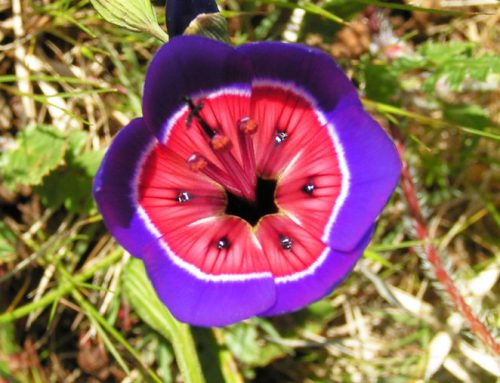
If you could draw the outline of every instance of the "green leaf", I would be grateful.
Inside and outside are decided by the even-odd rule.
[[[102,149],[95,151],[87,152],[75,158],[72,164],[76,167],[80,168],[84,171],[86,175],[93,178],[95,175],[101,163],[103,158],[106,151]]]
[[[400,88],[396,75],[390,70],[389,65],[368,63],[364,67],[364,74],[366,85],[366,93],[369,99],[388,104],[397,104],[400,92]]]
[[[449,121],[464,126],[472,128],[481,129],[493,125],[491,121],[486,113],[480,106],[476,105],[465,105],[462,104],[458,105],[447,105],[443,108],[444,118]]]
[[[421,45],[418,50],[419,54],[436,63],[442,63],[451,58],[455,58],[459,56],[469,56],[471,55],[474,44],[470,42],[451,41],[449,42],[440,43],[429,41]]]
[[[71,158],[75,158],[82,153],[85,146],[89,138],[89,134],[83,130],[75,130],[70,132],[67,139],[68,143],[68,150],[66,155]]]
[[[93,179],[101,162],[105,152],[104,150],[92,151],[81,154],[86,141],[88,137],[88,133],[81,131],[75,131],[70,134],[68,138],[68,150],[66,154],[66,166],[60,167],[45,177],[41,185],[36,188],[36,192],[40,195],[42,203],[46,206],[56,209],[63,205],[69,212],[76,213],[89,213],[95,205],[92,196],[92,185]]]
[[[239,323],[224,329],[224,338],[225,342],[233,354],[242,362],[246,364],[250,367],[260,367],[268,365],[272,361],[279,357],[283,356],[285,352],[282,346],[272,343],[264,341],[260,335],[255,323]]]
[[[408,72],[414,70],[420,69],[431,73],[423,84],[422,88],[425,92],[432,93],[439,79],[444,79],[451,89],[455,91],[459,90],[465,80],[469,79],[481,82],[485,82],[490,74],[500,74],[500,55],[481,55],[475,52],[476,44],[470,42],[450,41],[441,43],[429,41],[423,44],[418,48],[417,53],[414,57],[404,57],[395,61],[392,65],[392,70],[398,73]]]
[[[34,190],[40,195],[42,203],[46,206],[55,209],[64,206],[69,212],[76,213],[83,213],[88,212],[93,208],[92,189],[92,178],[87,175],[81,168],[75,167],[65,167],[56,170],[44,178],[42,184]]]
[[[204,380],[193,340],[188,325],[178,322],[158,298],[154,289],[146,274],[142,261],[134,258],[129,261],[126,266],[122,275],[122,280],[124,293],[131,306],[139,317],[148,325],[159,333],[172,343],[178,365],[183,375],[184,382],[189,383],[204,383]]]
[[[1,343],[0,352],[0,381],[4,382],[3,381],[11,383],[20,383],[20,381],[10,374],[16,372],[9,364],[9,356],[19,352],[19,347],[16,342],[16,331],[15,327],[13,323],[8,323],[0,326],[0,345]],[[19,378],[19,374],[17,374]]]
[[[155,12],[149,0],[90,0],[93,6],[106,21],[133,31],[149,33],[164,42],[168,41],[168,36],[159,26]]]
[[[132,307],[137,314],[146,324],[169,340],[172,340],[176,330],[178,322],[160,301],[157,296],[145,272],[143,264],[140,260],[134,258],[129,261],[123,272],[122,278],[124,293]]]
[[[54,127],[45,125],[27,128],[21,131],[16,139],[16,146],[12,149],[5,152],[0,158],[0,166],[4,183],[8,189],[13,189],[17,184],[30,185],[38,185],[44,176],[57,167],[63,162],[66,146],[66,140],[64,134]]]
[[[298,324],[298,326],[301,330],[316,334],[320,334],[324,331],[330,321],[338,314],[336,309],[332,305],[330,299],[326,298],[313,303],[302,310],[296,312],[293,315]]]
[[[455,57],[439,62],[437,68],[424,84],[422,88],[426,91],[432,91],[435,85],[439,79],[444,77],[447,83],[452,90],[459,90],[466,77],[480,82],[485,82],[489,74],[493,73],[500,74],[500,56],[488,55],[490,56],[476,57]]]

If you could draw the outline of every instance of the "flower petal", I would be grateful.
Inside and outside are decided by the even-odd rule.
[[[261,83],[265,80],[280,82],[284,85],[293,85],[313,97],[322,112],[327,113],[333,110],[341,99],[348,98],[354,100],[358,100],[355,88],[331,57],[317,49],[295,44],[285,44],[277,42],[262,42],[239,46],[237,50],[249,56],[253,66],[254,80]]]
[[[149,275],[157,293],[160,298],[178,320],[194,325],[203,326],[222,326],[232,324],[256,315],[268,309],[275,302],[275,288],[271,273],[265,273],[248,279],[245,275],[237,276],[220,275],[214,276],[206,274],[178,262],[170,249],[160,243],[155,243],[144,253],[144,261]],[[241,259],[246,258],[241,253]]]
[[[137,203],[134,196],[135,192],[135,175],[140,165],[140,161],[143,155],[156,140],[145,126],[143,119],[139,117],[122,129],[114,139],[105,156],[95,177],[93,189],[93,194],[108,230],[125,249],[135,256],[141,258],[145,245],[157,239],[147,227],[137,210]]]
[[[398,181],[401,168],[401,163],[394,145],[387,134],[383,130],[360,106],[347,101],[328,116],[329,121],[335,131],[343,153],[344,165],[348,170],[349,174],[348,189],[343,201],[335,215],[327,241],[332,248],[340,251],[349,252],[355,249],[387,203]]]
[[[181,36],[174,38],[157,52],[149,67],[145,81],[143,101],[143,113],[147,125],[161,142],[165,142],[170,121],[185,104],[182,98],[186,96],[194,98],[224,90],[249,94],[251,89],[251,62],[244,55],[227,45],[213,40],[195,36]]]
[[[276,298],[273,279],[265,264],[248,247],[254,244],[249,240],[243,241],[242,235],[232,238],[237,234],[230,229],[236,225],[230,222],[225,225],[201,227],[197,235],[189,232],[190,222],[211,213],[207,209],[218,209],[219,199],[209,185],[197,180],[198,188],[191,193],[193,199],[179,205],[192,213],[189,217],[171,202],[178,197],[168,190],[181,180],[175,173],[175,164],[169,153],[162,152],[162,147],[146,127],[142,119],[135,119],[115,137],[97,173],[94,184],[94,196],[108,229],[121,245],[134,256],[143,259],[148,273],[159,296],[178,319],[192,324],[204,326],[220,326],[230,324],[258,314],[271,306]],[[207,233],[213,231],[213,238],[225,235],[236,244],[234,249],[225,259],[229,262],[223,263],[211,252],[205,259],[203,251],[204,244],[199,241],[212,238]],[[158,204],[171,203],[170,211],[175,213],[178,221],[187,222],[186,234],[182,234],[182,228],[166,214],[163,219]],[[178,248],[188,251],[190,244],[196,248],[182,260],[172,252],[164,239],[170,236]],[[218,203],[205,209],[197,206],[197,193],[203,193]],[[201,270],[202,263],[217,274],[209,274]],[[168,220],[169,233],[162,233],[157,227],[164,231],[164,219]],[[235,241],[244,248],[238,249]],[[195,183],[196,175],[190,175]],[[225,272],[233,274],[220,274]]]
[[[305,306],[314,302],[329,294],[333,289],[347,277],[357,261],[361,256],[365,248],[369,243],[373,233],[374,226],[372,226],[359,243],[357,247],[349,252],[344,252],[329,248],[326,248],[322,254],[307,270],[284,277],[280,278],[276,278],[276,303],[269,309],[265,312],[260,314],[262,316],[268,316],[277,315],[301,309]]]

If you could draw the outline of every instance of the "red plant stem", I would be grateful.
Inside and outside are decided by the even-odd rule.
[[[480,339],[496,354],[500,357],[500,346],[495,340],[487,328],[474,314],[469,306],[461,295],[445,267],[441,258],[438,254],[435,247],[431,243],[426,224],[423,218],[417,196],[415,185],[412,179],[407,161],[405,159],[405,147],[402,134],[396,125],[390,123],[390,130],[402,163],[401,185],[405,198],[407,202],[410,214],[413,219],[414,225],[418,238],[426,244],[423,247],[428,261],[433,269],[437,280],[444,288],[455,308],[459,311],[469,324],[471,331]]]

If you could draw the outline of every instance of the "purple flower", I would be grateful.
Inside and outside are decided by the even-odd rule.
[[[354,87],[332,59],[320,51],[299,45],[267,42],[250,44],[235,48],[202,37],[182,36],[173,39],[158,51],[147,72],[143,102],[143,118],[135,119],[116,136],[95,178],[94,195],[107,227],[119,243],[133,255],[142,259],[159,297],[179,320],[195,325],[220,326],[237,322],[255,315],[269,316],[297,310],[325,296],[348,275],[370,240],[376,219],[387,202],[399,178],[400,162],[394,146],[383,130],[363,109]]]

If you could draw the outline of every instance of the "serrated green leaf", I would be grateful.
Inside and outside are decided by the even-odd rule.
[[[455,58],[459,56],[469,56],[471,55],[474,44],[470,42],[453,41],[441,43],[434,42],[432,41],[428,41],[420,46],[418,50],[419,54],[428,59],[436,63],[441,63],[451,58]]]
[[[95,205],[92,196],[92,182],[95,175],[104,155],[105,150],[92,151],[81,153],[83,150],[88,138],[88,133],[84,131],[75,131],[70,133],[67,140],[68,148],[66,154],[65,161],[66,165],[55,170],[45,177],[40,185],[36,188],[36,192],[40,195],[42,203],[46,206],[56,209],[63,205],[69,212],[76,213],[89,213]]]
[[[97,11],[106,21],[133,31],[149,33],[164,42],[168,41],[168,36],[159,26],[155,12],[149,0],[91,0],[92,4]]]
[[[82,152],[89,137],[89,135],[86,131],[82,130],[75,130],[70,132],[68,136],[68,147],[67,156],[74,158],[78,156]]]
[[[35,189],[36,193],[40,195],[42,203],[46,206],[55,209],[64,206],[69,212],[76,213],[87,213],[93,208],[94,204],[92,196],[92,178],[82,169],[78,167],[64,167],[58,169],[47,176],[43,179],[43,183]]]
[[[500,73],[500,56],[484,56],[482,57],[475,57],[451,58],[440,63],[436,70],[424,84],[424,90],[428,91],[432,91],[435,85],[440,78],[444,78],[452,90],[458,90],[466,78],[482,82],[486,81],[487,78],[490,73]]]
[[[94,177],[105,154],[105,150],[99,150],[95,151],[87,152],[80,155],[74,159],[73,164],[84,171],[86,175],[93,178]]]
[[[0,167],[4,183],[8,189],[13,189],[17,184],[28,185],[38,185],[44,176],[57,167],[63,162],[66,146],[66,139],[63,133],[54,127],[45,125],[27,128],[21,131],[16,139],[16,146],[12,149],[5,152],[0,158]]]
[[[412,57],[405,57],[395,61],[392,66],[392,70],[396,73],[401,73],[419,69],[430,72],[430,76],[423,82],[422,88],[425,92],[429,93],[433,92],[438,80],[443,79],[453,91],[459,90],[465,80],[469,79],[481,82],[485,82],[490,74],[500,74],[500,55],[478,55],[474,51],[477,45],[470,42],[451,41],[441,43],[433,42],[427,42],[421,45],[418,50],[416,56]]]

